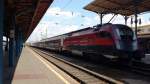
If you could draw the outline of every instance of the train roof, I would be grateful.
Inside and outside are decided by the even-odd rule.
[[[129,26],[121,24],[114,24],[115,26],[119,26],[119,28],[123,28],[120,26],[125,26],[125,28],[127,28],[131,29]]]
[[[101,25],[99,24],[95,26],[92,27],[97,28],[98,28],[98,29],[103,27],[104,26],[111,25],[114,26],[112,25],[116,26],[120,26],[118,28],[127,28],[132,29],[128,26],[123,24],[114,24],[110,23],[106,23]],[[121,26],[122,26],[123,27],[121,27]]]
[[[67,33],[55,36],[47,38],[41,40],[40,42],[47,41],[54,39],[58,39],[64,36],[64,37],[67,36],[68,36],[74,33],[85,31],[91,29],[92,29],[92,27],[88,27],[86,28],[74,31]]]
[[[117,24],[105,23],[106,24],[101,24],[103,25],[99,24],[92,27],[88,27],[83,29],[78,30],[67,33],[55,36],[49,38],[43,39],[39,42],[45,42],[46,41],[59,39],[64,37],[65,38],[67,36],[72,36],[73,34],[80,33],[81,31],[81,33],[85,31],[92,30],[94,29],[94,31],[98,29],[98,30],[102,27],[109,25],[122,26],[127,26],[122,24]],[[118,28],[122,28],[124,27],[120,27]],[[130,27],[126,27],[124,28],[128,28]]]
[[[64,35],[69,34],[80,32],[85,31],[90,29],[94,29],[91,27],[87,27],[89,28],[86,28],[74,31],[67,33]]]

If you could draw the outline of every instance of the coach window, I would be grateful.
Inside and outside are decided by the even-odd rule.
[[[103,31],[99,33],[98,36],[102,38],[112,38],[111,34],[108,32]]]

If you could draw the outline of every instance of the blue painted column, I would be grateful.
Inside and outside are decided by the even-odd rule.
[[[21,30],[20,35],[20,53],[21,53],[23,46],[23,32]]]
[[[14,43],[14,39],[12,38],[10,38],[9,45],[9,67],[13,67],[14,63],[14,54],[15,56],[14,51],[15,50],[14,46],[15,48]]]
[[[3,26],[4,21],[4,17],[3,19],[4,15],[4,0],[0,0],[0,84],[3,84],[3,32],[4,24]]]
[[[19,56],[20,56],[21,51],[22,47],[22,42],[23,44],[22,37],[22,33],[21,29],[16,29],[16,55]]]
[[[9,48],[9,67],[13,67],[15,62],[16,48],[14,47],[16,47],[15,34],[15,28],[16,30],[15,26],[16,28],[15,21],[15,17],[16,16],[12,15],[12,21],[11,19],[12,23],[12,27],[10,29],[10,33],[9,31],[10,35]]]
[[[19,44],[19,32],[17,28],[16,30],[15,33],[16,31],[15,35],[16,47],[15,45],[16,53],[17,58],[19,54],[19,48],[18,50],[19,46],[18,48]]]
[[[15,47],[16,51],[16,55],[18,58],[20,51],[19,53],[20,47],[19,48],[20,44],[20,32],[18,28],[17,27],[16,31],[15,35],[16,33],[15,37],[16,45]]]

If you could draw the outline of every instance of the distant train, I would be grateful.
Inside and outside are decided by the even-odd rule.
[[[142,26],[140,26],[139,25],[137,34],[138,42],[142,50],[146,53],[150,53],[150,25],[146,25]]]
[[[34,43],[32,43],[32,46],[49,49],[60,51],[66,51],[81,55],[82,56],[87,56],[83,54],[93,54],[92,57],[97,56],[99,56],[103,58],[114,59],[119,60],[130,59],[134,59],[139,60],[144,57],[144,55],[142,51],[140,49],[138,45],[137,38],[135,34],[132,30],[132,29],[127,26],[119,24],[115,24],[107,23],[108,24],[99,25],[92,27],[90,27],[83,29],[75,31],[61,35],[45,39],[42,40],[42,41]]]

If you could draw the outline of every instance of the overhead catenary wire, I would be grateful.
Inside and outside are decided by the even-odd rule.
[[[62,9],[65,9],[72,1],[73,0],[69,0],[67,4],[62,7]]]
[[[60,12],[65,9],[65,8],[71,4],[72,0],[70,0],[67,2],[68,3],[64,5],[60,10]],[[61,15],[58,13],[56,13],[56,15]]]
[[[116,19],[118,16],[118,14],[113,16],[111,21],[109,21],[113,23]]]
[[[62,11],[67,7],[70,5],[73,0],[69,0],[60,10],[60,13],[56,13],[57,16],[61,15],[61,11]],[[58,25],[60,24],[60,22],[56,22],[53,24]],[[85,18],[86,16],[81,14],[81,18]],[[73,16],[76,14],[72,11],[71,14]],[[79,26],[84,26],[86,24],[82,24]]]

